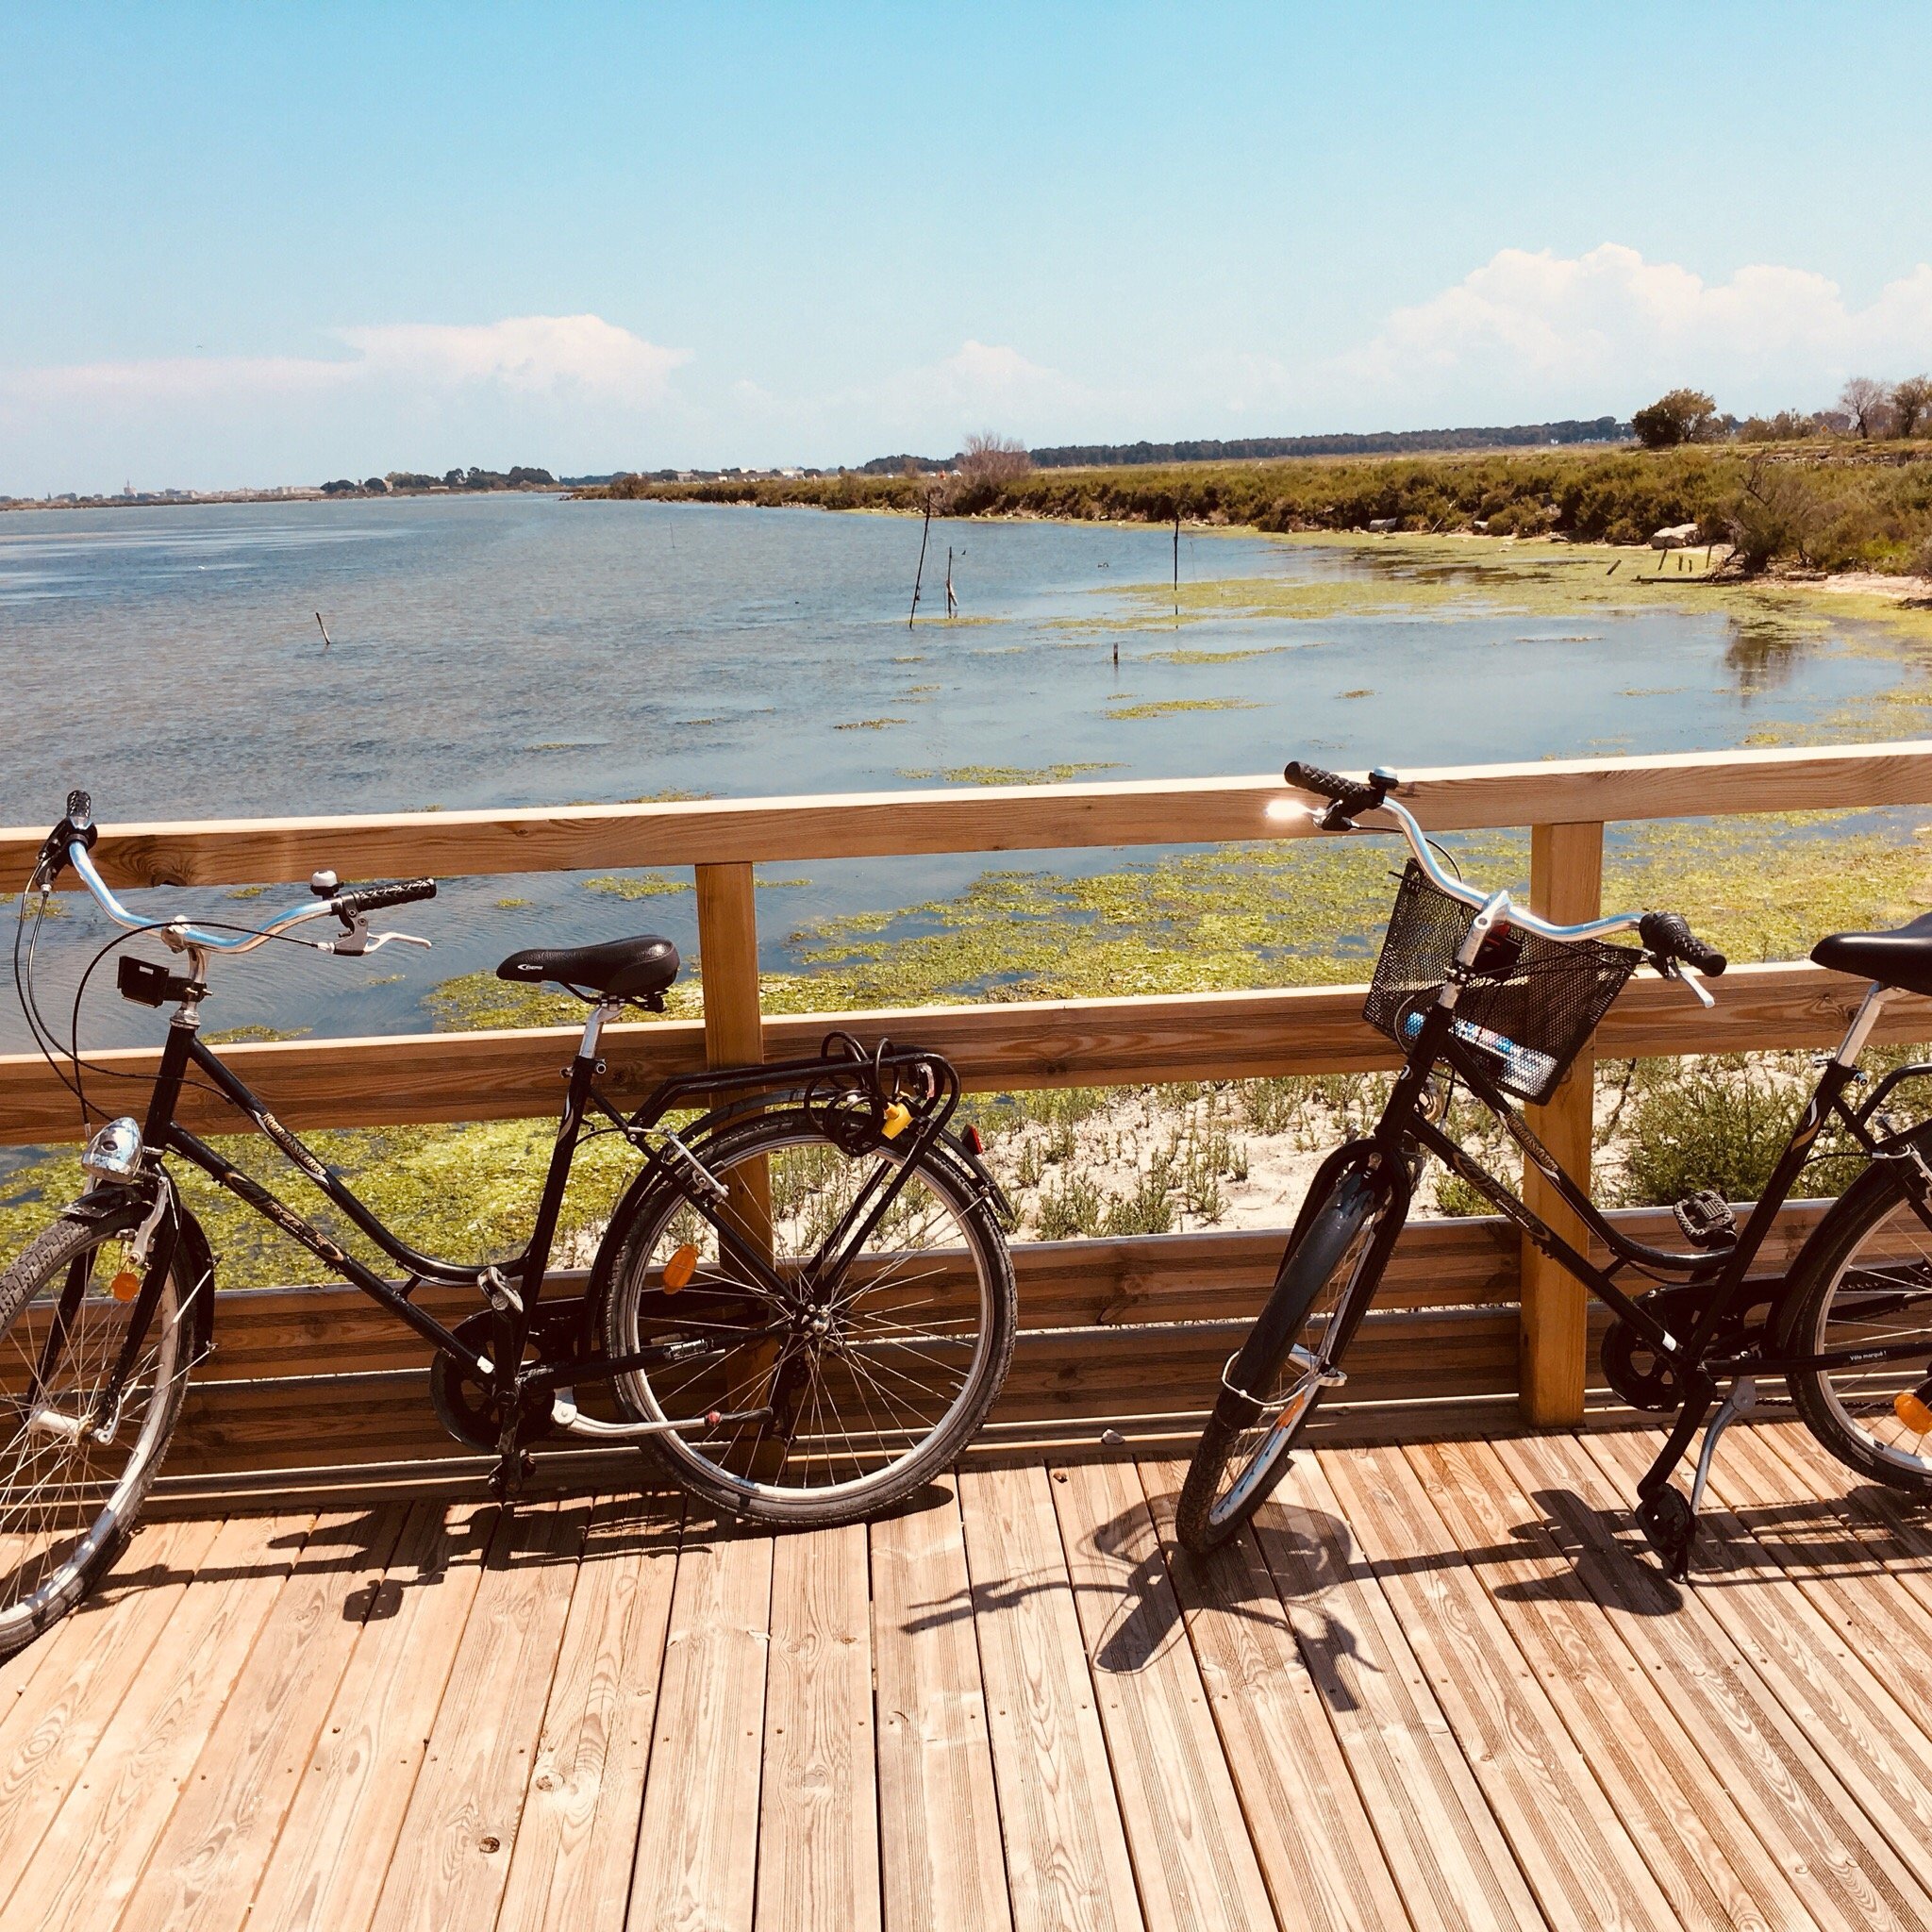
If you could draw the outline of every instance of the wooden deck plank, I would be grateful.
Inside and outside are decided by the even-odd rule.
[[[884,1932],[1008,1932],[1011,1920],[971,1589],[957,1495],[938,1485],[869,1528],[873,1582]]]
[[[753,1921],[774,1539],[708,1527],[695,1536],[688,1524],[677,1569],[627,1923],[633,1932],[747,1932]]]
[[[1496,1458],[1502,1480],[1547,1518],[1552,1533],[1575,1562],[1575,1573],[1649,1676],[1676,1703],[1714,1777],[1736,1793],[1749,1793],[1751,1820],[1819,1925],[1932,1928],[1932,1899],[1870,1824],[1830,1764],[1786,1712],[1717,1624],[1702,1614],[1696,1593],[1670,1585],[1641,1550],[1624,1498],[1580,1442],[1571,1438],[1523,1438],[1472,1451],[1476,1459]]]
[[[489,1543],[508,1525],[495,1507],[423,1503],[411,1507],[387,1574],[373,1596],[351,1658],[253,1903],[250,1932],[361,1932],[374,1914],[477,1590]]]
[[[1298,1457],[1273,1500],[1258,1512],[1254,1529],[1307,1660],[1334,1724],[1412,1920],[1421,1929],[1508,1927],[1542,1932],[1544,1922],[1391,1607],[1357,1549],[1317,1458]]]
[[[850,1525],[778,1538],[774,1559],[770,1658],[766,1700],[756,1923],[784,1932],[880,1932],[881,1907],[868,1546],[864,1525]]]
[[[601,1502],[591,1517],[525,1808],[517,1831],[499,1924],[519,1932],[621,1932],[630,1887],[676,1568],[682,1508],[678,1499],[658,1496]]]
[[[1738,1516],[1707,1493],[1699,1549],[1700,1574],[1708,1581],[1751,1578],[1751,1588],[1691,1587],[1697,1607],[1720,1624],[1803,1731],[1827,1757],[1839,1777],[1927,1891],[1932,1893],[1932,1743],[1923,1730],[1923,1711],[1915,1718],[1900,1707],[1878,1669],[1861,1659],[1813,1601],[1790,1579]],[[1588,1445],[1603,1469],[1631,1495],[1658,1445],[1647,1433],[1606,1437]]]
[[[71,1790],[0,1907],[9,1929],[113,1924],[164,1827],[286,1582],[313,1519],[302,1516],[230,1520],[217,1533],[195,1576],[95,1745],[85,1776]]]
[[[1932,1616],[1932,1528],[1909,1494],[1863,1480],[1831,1457],[1805,1427],[1794,1425],[1753,1429],[1752,1440],[1765,1445],[1789,1471],[1796,1493],[1815,1500],[1808,1507],[1822,1519],[1831,1511],[1846,1536],[1856,1539],[1867,1563],[1883,1570],[1928,1616]],[[1849,1557],[1841,1549],[1833,1554],[1834,1568],[1841,1571]]]
[[[1274,1912],[1225,1758],[1138,1472],[1132,1464],[1108,1460],[1054,1470],[1053,1494],[1124,1819],[1147,1924],[1180,1932],[1273,1932]]]
[[[1665,1897],[1455,1541],[1398,1448],[1327,1450],[1318,1458],[1461,1744],[1465,1756],[1552,1928],[1636,1928],[1664,1932],[1674,1917]]]
[[[1507,1497],[1473,1467],[1471,1449],[1460,1443],[1431,1443],[1407,1450],[1437,1508],[1473,1561],[1499,1613],[1601,1782],[1685,1926],[1768,1932],[1804,1924],[1807,1914],[1794,1889],[1754,1832],[1739,1802],[1712,1776],[1667,1697],[1660,1695],[1573,1575],[1573,1564],[1520,1499]]]
[[[500,1906],[568,1609],[588,1512],[582,1506],[521,1506],[492,1541],[371,1924],[382,1932],[441,1932],[444,1927],[491,1924]]]
[[[157,1524],[138,1531],[103,1589],[34,1643],[40,1664],[10,1707],[0,1715],[0,1843],[7,1853],[0,1864],[0,1898],[9,1889],[75,1783],[84,1773],[97,1743],[174,1615],[221,1527],[218,1520]]]
[[[959,1491],[1013,1920],[1018,1932],[1137,1932],[1141,1924],[1129,1857],[1046,1471],[1038,1463],[1013,1469],[961,1473]]]
[[[320,1518],[266,1622],[243,1671],[121,1917],[130,1932],[164,1924],[171,1932],[240,1927],[314,1748],[317,1738],[403,1526],[402,1510]]]
[[[1726,1435],[1714,1467],[1711,1489],[1747,1526],[1763,1551],[1791,1577],[1859,1657],[1881,1660],[1885,1685],[1908,1713],[1932,1710],[1932,1616],[1911,1585],[1932,1583],[1932,1560],[1912,1554],[1890,1530],[1854,1515],[1845,1497],[1817,1498],[1770,1441],[1794,1425],[1734,1429]]]
[[[1319,1932],[1377,1932],[1407,1924],[1407,1914],[1266,1564],[1245,1534],[1204,1564],[1177,1550],[1173,1508],[1186,1472],[1184,1463],[1143,1463],[1139,1470],[1250,1838],[1280,1924]]]

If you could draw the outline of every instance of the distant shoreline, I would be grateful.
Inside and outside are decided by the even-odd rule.
[[[359,503],[441,498],[471,500],[515,495],[545,495],[566,497],[579,493],[579,486],[561,481],[547,485],[525,485],[487,489],[459,489],[444,486],[433,489],[377,491],[328,492],[319,488],[294,487],[252,491],[139,492],[91,496],[73,494],[53,498],[0,498],[0,512],[130,508],[179,508],[238,504]]]

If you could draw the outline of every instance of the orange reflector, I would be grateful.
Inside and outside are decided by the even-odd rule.
[[[110,1291],[116,1300],[124,1303],[130,1302],[138,1295],[141,1288],[141,1277],[132,1268],[124,1268],[114,1276],[110,1285]]]
[[[900,1103],[894,1102],[886,1107],[881,1128],[884,1137],[889,1140],[897,1138],[912,1122],[912,1115],[908,1108]]]
[[[693,1275],[698,1257],[698,1249],[694,1244],[687,1243],[678,1247],[667,1260],[662,1273],[663,1287],[667,1292],[675,1292],[689,1285]]]
[[[1893,1405],[1896,1415],[1906,1427],[1920,1435],[1932,1433],[1932,1409],[1918,1393],[1907,1390],[1895,1396]]]

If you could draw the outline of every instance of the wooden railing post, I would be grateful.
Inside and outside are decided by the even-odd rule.
[[[1583,1285],[1524,1239],[1522,1242],[1519,1401],[1524,1419],[1537,1425],[1574,1425],[1583,1418],[1587,1345],[1587,1298]],[[1568,924],[1600,915],[1604,828],[1601,822],[1534,824],[1531,835],[1530,908],[1543,917]],[[1549,1104],[1525,1109],[1532,1129],[1572,1176],[1587,1189],[1590,1180],[1593,1118],[1593,1052],[1587,1046]],[[1525,1203],[1565,1239],[1588,1252],[1584,1225],[1533,1166],[1525,1162],[1523,1192]]]
[[[758,973],[758,950],[753,866],[746,861],[695,866],[698,931],[707,1065],[716,1068],[761,1062],[764,1058]],[[741,1167],[741,1191],[734,1180],[734,1208],[745,1231],[768,1245],[771,1232],[769,1175],[762,1161]]]

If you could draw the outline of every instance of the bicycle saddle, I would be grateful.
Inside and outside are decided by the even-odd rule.
[[[648,1001],[660,995],[675,981],[681,963],[675,944],[666,938],[649,934],[573,948],[536,948],[519,952],[503,960],[495,970],[498,979],[525,984],[552,982],[618,1000]]]
[[[1932,913],[1927,913],[1894,931],[1834,934],[1824,939],[1813,948],[1810,958],[1820,965],[1887,986],[1932,996]]]

